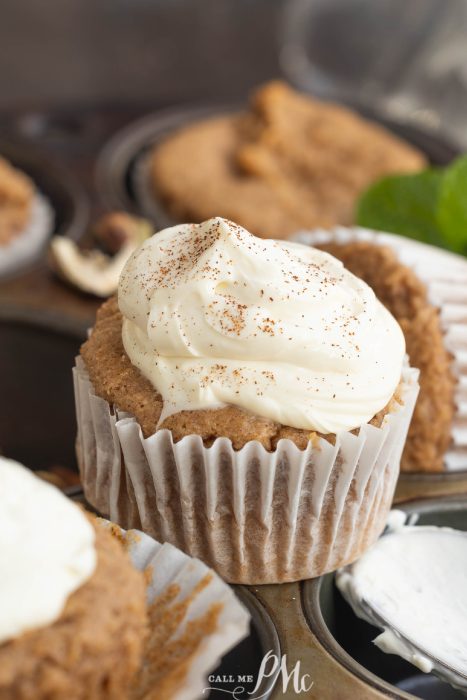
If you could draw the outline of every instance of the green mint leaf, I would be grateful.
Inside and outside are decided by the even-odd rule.
[[[358,225],[377,230],[399,234],[435,245],[443,245],[443,240],[436,216],[437,204],[443,176],[441,170],[430,169],[412,175],[392,176],[381,179],[369,188],[359,200],[356,219]]]
[[[462,156],[454,161],[445,171],[440,188],[437,211],[437,220],[446,244],[454,252],[467,254],[467,156]]]

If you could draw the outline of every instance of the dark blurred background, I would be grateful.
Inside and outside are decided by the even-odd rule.
[[[279,73],[277,32],[285,0],[95,0],[2,0],[0,4],[0,110],[22,107],[29,109],[66,105],[114,104],[128,103],[165,104],[194,100],[241,97],[249,88]]]
[[[442,130],[467,145],[467,3],[463,0],[255,0],[41,0],[0,0],[0,116],[13,110],[33,111],[48,108],[131,105],[165,106],[195,101],[234,100],[245,96],[252,87],[281,73],[302,89],[388,113],[391,117],[413,121],[429,130]]]

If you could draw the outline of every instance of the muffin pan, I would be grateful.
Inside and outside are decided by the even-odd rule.
[[[357,618],[336,587],[334,581],[334,574],[303,583],[302,590],[303,606],[308,623],[322,645],[336,660],[375,689],[384,693],[390,698],[422,698],[426,700],[448,700],[465,697],[459,692],[455,690],[432,675],[423,674],[414,667],[397,656],[386,655],[373,645],[372,641],[379,632],[376,628]],[[415,524],[448,527],[467,531],[467,497],[416,501],[401,506],[401,510],[410,515],[415,514],[419,517]]]
[[[150,115],[127,126],[111,138],[104,147],[98,159],[96,167],[96,177],[97,187],[101,197],[108,207],[124,208],[149,217],[153,220],[157,228],[163,228],[175,223],[165,210],[162,203],[150,195],[142,182],[144,178],[144,161],[152,146],[158,143],[175,130],[196,121],[241,109],[238,104],[199,107],[165,111]],[[458,154],[455,148],[437,136],[433,136],[407,124],[390,121],[376,113],[364,115],[380,123],[424,152],[433,165],[445,165]]]
[[[371,700],[386,698],[405,700],[454,700],[464,696],[432,675],[423,674],[398,657],[386,655],[371,644],[378,631],[355,616],[334,585],[334,575],[330,574],[321,578],[300,583],[254,587],[233,587],[252,616],[251,635],[227,655],[212,676],[225,677],[225,682],[213,683],[212,699],[225,697],[227,691],[231,693],[236,684],[230,679],[237,679],[240,675],[252,673],[256,679],[263,655],[269,650],[286,655],[288,672],[292,671],[296,662],[300,660],[300,676],[312,679],[316,694],[309,696],[321,699],[338,697]],[[401,507],[407,514],[418,514],[418,524],[430,524],[467,530],[467,497],[415,501]],[[298,697],[291,682],[283,694],[282,677],[265,680],[258,693],[266,692],[265,698],[275,700]],[[251,689],[251,684],[236,696],[243,699]],[[82,491],[76,490],[72,497],[83,502]]]
[[[44,329],[39,322],[28,322],[15,313],[15,319],[0,321],[0,382],[2,398],[0,409],[0,447],[4,454],[35,469],[46,469],[59,465],[76,469],[74,446],[76,426],[71,375],[71,367],[84,337],[71,326],[67,327],[64,323],[55,324],[53,318],[48,319],[48,329]]]
[[[54,217],[52,233],[63,235],[76,239],[80,237],[88,219],[89,205],[83,190],[68,171],[48,159],[46,155],[23,141],[0,141],[0,155],[4,157],[16,167],[30,176],[39,191],[46,199],[52,208]],[[2,279],[18,273],[22,269],[35,261],[30,259],[22,263],[18,262],[11,270],[2,275]]]

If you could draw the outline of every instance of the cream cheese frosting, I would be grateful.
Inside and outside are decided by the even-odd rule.
[[[94,530],[78,507],[69,501],[59,490],[35,477],[30,471],[14,461],[0,457],[0,644],[29,630],[51,624],[58,619],[70,594],[86,582],[95,570],[96,562],[96,553],[94,545]]]
[[[459,674],[467,674],[467,532],[432,526],[398,526],[394,531],[384,535],[354,564],[338,572],[336,580],[338,587],[352,606],[357,615],[385,629],[374,641],[383,652],[400,655],[424,672],[433,671],[457,685],[460,681],[436,663],[435,658]]]
[[[200,224],[185,224],[166,229],[146,241],[129,259],[120,277],[118,300],[123,317],[122,342],[131,361],[163,396],[164,407],[160,423],[168,416],[183,410],[210,409],[233,405],[285,425],[327,433],[352,430],[367,422],[388,403],[400,381],[405,349],[403,334],[397,322],[374,295],[372,289],[345,269],[340,261],[324,252],[298,243],[259,239],[226,219],[215,218]]]

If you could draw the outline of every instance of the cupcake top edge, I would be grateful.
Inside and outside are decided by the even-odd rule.
[[[39,479],[28,469],[12,460],[0,456],[0,561],[7,563],[0,577],[0,644],[14,638],[27,631],[51,624],[58,619],[70,595],[84,584],[94,573],[97,561],[94,529],[82,511],[57,489]]]
[[[342,263],[324,251],[293,242],[258,239],[233,222],[217,217],[200,224],[185,224],[169,228],[148,239],[129,259],[120,278],[118,301],[123,316],[122,341],[128,357],[163,397],[164,407],[159,423],[168,416],[184,410],[212,409],[233,405],[284,425],[326,434],[355,429],[371,420],[390,400],[400,381],[405,349],[404,337],[396,320],[377,299],[369,286],[345,269]]]

